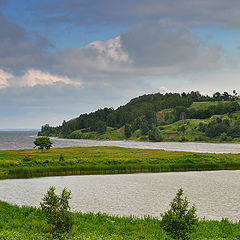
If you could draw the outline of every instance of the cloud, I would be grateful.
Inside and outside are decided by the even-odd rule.
[[[90,81],[97,81],[103,79],[107,79],[115,74],[115,75],[123,73],[127,71],[129,63],[129,59],[127,54],[123,51],[121,45],[120,38],[119,36],[105,42],[99,41],[95,41],[83,47],[79,48],[68,48],[53,55],[52,58],[52,66],[54,71],[61,72],[64,74],[76,76],[80,76]]]
[[[88,24],[95,25],[107,25],[130,26],[136,24],[140,24],[144,22],[160,22],[163,24],[174,26],[187,26],[191,27],[214,26],[229,28],[239,28],[240,26],[239,18],[240,12],[240,2],[237,0],[231,0],[227,1],[223,0],[199,1],[200,0],[173,0],[169,1],[163,0],[130,0],[115,1],[109,0],[94,0],[90,1],[78,0],[61,0],[56,2],[42,1],[37,8],[42,14],[48,22],[62,23],[63,22],[71,22],[78,25],[84,25]]]
[[[125,51],[136,66],[145,67],[165,68],[165,69],[173,67],[181,71],[187,67],[190,71],[194,68],[204,69],[203,68],[209,69],[217,65],[220,58],[220,48],[215,46],[209,46],[202,40],[193,35],[189,30],[170,30],[161,26],[160,24],[141,24],[121,34],[121,42],[123,50]],[[172,68],[171,71],[175,72]]]
[[[65,76],[55,75],[56,74],[51,74],[48,72],[42,72],[41,70],[35,69],[30,69],[26,71],[23,75],[19,76],[7,72],[0,69],[0,88],[13,87],[29,87],[31,88],[39,85],[40,86],[52,85],[61,84],[69,85],[80,86],[83,84],[79,81],[76,82]]]
[[[186,75],[193,72],[214,70],[220,67],[222,60],[222,50],[218,45],[210,44],[193,35],[189,30],[174,30],[163,27],[161,24],[141,24],[126,31],[122,32],[120,36],[110,39],[105,42],[99,41],[95,41],[81,48],[68,48],[52,55],[50,69],[51,67],[53,72],[58,72],[64,75],[71,76],[77,79],[79,77],[86,82],[102,82],[103,84],[116,83],[117,81],[126,82],[132,79],[141,78],[141,76],[153,75],[164,76],[168,75],[172,76],[181,74]]]
[[[23,28],[16,24],[12,22],[2,14],[0,12],[0,66],[7,68],[13,68],[16,70],[37,66],[39,67],[44,65],[47,61],[47,55],[44,50],[49,45],[48,40],[36,33],[35,32],[29,33]]]
[[[21,84],[22,86],[33,87],[37,85],[53,85],[57,83],[61,83],[65,84],[76,85],[80,86],[82,84],[79,82],[75,82],[69,79],[68,77],[64,76],[54,75],[47,72],[43,72],[39,70],[35,69],[29,69],[21,78]]]
[[[13,75],[9,73],[4,71],[1,69],[0,70],[0,88],[5,88],[7,87],[9,83],[8,84],[8,79],[14,78],[13,77]]]

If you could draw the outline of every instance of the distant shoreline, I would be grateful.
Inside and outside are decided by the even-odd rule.
[[[0,132],[37,132],[41,130],[38,129],[0,129]]]

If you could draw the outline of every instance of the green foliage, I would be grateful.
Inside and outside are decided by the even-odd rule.
[[[63,162],[64,161],[64,157],[63,154],[60,154],[59,159],[59,161]]]
[[[149,131],[149,138],[150,140],[158,142],[163,141],[163,137],[160,130],[156,127],[154,128],[153,129]]]
[[[38,147],[39,150],[40,148],[42,152],[44,148],[46,149],[50,149],[52,147],[52,143],[48,137],[40,137],[36,139],[35,138],[35,142],[34,140],[35,147],[33,148]]]
[[[194,205],[190,208],[188,208],[189,204],[187,197],[183,198],[183,190],[181,187],[177,192],[176,196],[170,204],[170,210],[169,210],[160,216],[162,216],[162,225],[164,230],[175,239],[188,239],[190,238],[190,234],[193,230],[198,220],[196,214],[196,209]]]
[[[235,169],[240,169],[240,154],[222,154],[198,153],[166,151],[154,149],[136,149],[116,147],[73,147],[71,148],[55,148],[43,154],[33,149],[25,150],[8,150],[0,151],[0,179],[23,177],[49,176],[60,175],[89,174],[101,174],[124,173],[147,172],[181,171],[200,170],[212,170]],[[64,161],[59,161],[61,153],[64,157]],[[28,161],[23,161],[24,158],[28,158]],[[147,140],[147,135],[146,138],[141,140]]]
[[[160,240],[173,239],[167,236],[161,225],[161,220],[149,217],[139,218],[133,216],[127,217],[120,217],[110,216],[106,214],[100,214],[75,212],[73,213],[74,223],[73,227],[69,233],[63,233],[58,235],[58,239],[75,240],[79,239],[84,240],[97,240],[101,239],[108,240],[123,240],[127,239],[132,240],[137,240],[141,239],[150,240],[156,239]],[[29,207],[20,207],[11,205],[0,201],[0,240],[45,240],[53,239],[49,231],[49,227],[44,214],[40,209]],[[199,240],[203,239],[214,240],[220,239],[237,240],[240,236],[240,223],[238,222],[233,223],[226,219],[219,221],[212,220],[208,221],[202,220],[197,223],[195,230],[197,231],[192,232],[191,237],[192,240]]]
[[[131,132],[131,126],[130,128],[129,124],[126,124],[124,129],[124,133],[127,139],[128,138],[130,137],[132,133]]]
[[[142,135],[147,135],[149,130],[149,126],[147,121],[146,120],[142,121],[142,122],[140,127]]]
[[[47,220],[51,227],[51,232],[55,237],[60,231],[60,233],[67,232],[72,228],[73,222],[73,218],[71,213],[70,212],[69,199],[71,199],[71,191],[68,191],[65,187],[63,190],[61,194],[62,195],[56,195],[55,192],[55,187],[50,187],[46,194],[43,198],[43,202],[40,203],[41,208],[47,219]]]
[[[227,133],[223,132],[220,136],[220,140],[223,141],[227,141],[228,139]]]
[[[106,123],[104,121],[98,120],[100,121],[97,121],[95,129],[98,134],[104,134],[106,132],[107,126],[106,128]]]

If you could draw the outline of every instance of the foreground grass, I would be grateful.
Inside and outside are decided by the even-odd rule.
[[[240,154],[219,154],[197,153],[158,150],[144,149],[131,149],[116,147],[73,147],[69,148],[61,148],[51,149],[42,153],[38,150],[33,149],[23,150],[14,150],[0,151],[0,179],[13,178],[61,175],[86,174],[104,174],[125,173],[148,172],[179,171],[202,170],[240,169]]]
[[[161,227],[161,221],[155,218],[147,217],[143,219],[132,217],[116,217],[103,214],[96,214],[90,213],[84,214],[79,212],[73,213],[74,221],[74,226],[70,233],[61,236],[61,239],[81,239],[88,240],[103,239],[107,240],[114,239],[118,240],[129,239],[170,239]],[[23,207],[13,206],[7,203],[0,201],[0,240],[30,240],[34,239],[38,240],[47,239],[53,239],[49,233],[50,229],[40,209],[29,207]],[[191,234],[191,239],[240,239],[240,223],[232,223],[225,219],[221,221],[206,221],[202,220],[197,224],[195,232]]]

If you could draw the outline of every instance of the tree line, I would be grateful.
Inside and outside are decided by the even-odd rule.
[[[55,127],[50,126],[47,124],[41,127],[40,136],[57,136],[66,137],[76,130],[80,129],[84,132],[96,132],[100,135],[106,133],[107,127],[111,127],[114,129],[118,129],[124,126],[124,133],[126,138],[128,138],[138,129],[140,129],[142,135],[151,134],[150,138],[161,138],[156,129],[157,122],[156,113],[165,109],[174,109],[172,116],[166,115],[166,119],[171,117],[170,123],[178,120],[182,118],[200,118],[198,119],[208,118],[216,114],[220,114],[231,113],[239,109],[239,105],[236,101],[236,95],[231,95],[226,92],[222,94],[218,92],[211,97],[207,95],[202,95],[197,91],[193,92],[180,94],[178,93],[170,93],[162,94],[160,93],[143,95],[135,98],[125,105],[120,107],[115,110],[112,108],[104,108],[88,114],[82,114],[78,117],[69,121],[63,121],[62,125]],[[203,110],[199,109],[188,109],[193,102],[208,102],[220,101],[216,106],[210,106],[206,109]],[[222,104],[221,101],[232,101],[226,104]]]

